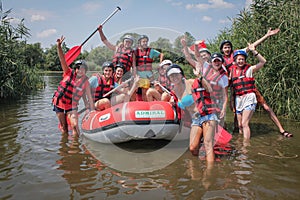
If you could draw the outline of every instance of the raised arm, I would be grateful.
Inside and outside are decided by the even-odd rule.
[[[103,27],[101,24],[98,28],[98,33],[99,31],[101,41],[110,49],[114,51],[116,51],[117,46],[110,43],[107,39],[103,32]]]
[[[183,46],[183,52],[185,56],[187,61],[188,61],[193,68],[194,70],[194,74],[197,75],[202,74],[202,70],[204,63],[204,62],[200,55],[199,56],[197,59],[198,60],[194,60],[190,54],[188,50],[189,49],[186,44],[186,42],[184,36],[181,40],[181,42]],[[196,51],[199,55],[199,50],[197,45],[195,45],[195,53]]]
[[[160,63],[163,61],[164,55],[163,53],[160,53]]]
[[[260,62],[256,64],[253,69],[253,72],[257,72],[259,69],[263,67],[266,62],[266,60],[255,48],[254,44],[249,44],[248,48],[252,53],[259,61]]]
[[[203,61],[202,57],[200,56],[198,44],[199,44],[199,41],[195,43],[195,52],[194,50],[196,60],[198,61],[196,62],[199,62],[201,66],[202,66],[204,62]]]
[[[185,38],[183,36],[181,39],[181,43],[183,46],[183,52],[187,61],[189,62],[192,67],[196,70],[196,67],[197,63],[191,56],[188,50],[188,49]]]
[[[278,33],[280,30],[279,28],[273,30],[270,28],[265,35],[253,43],[254,47],[256,47],[264,41],[269,37]],[[246,51],[249,51],[249,48],[246,48]]]
[[[67,65],[63,51],[61,45],[65,38],[64,36],[61,36],[61,38],[57,39],[57,51],[59,58],[62,69],[64,73],[66,73],[68,69],[68,65]]]

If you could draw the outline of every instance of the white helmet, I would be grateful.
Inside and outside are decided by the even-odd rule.
[[[199,53],[206,52],[210,55],[211,55],[211,52],[206,48],[200,48],[199,51]]]
[[[126,35],[123,37],[123,42],[126,38],[127,39],[132,41],[132,44],[134,42],[134,38],[130,35]]]
[[[167,64],[172,65],[172,61],[168,60],[163,60],[160,64],[159,66],[161,67]]]

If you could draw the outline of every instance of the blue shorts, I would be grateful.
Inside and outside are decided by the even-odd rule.
[[[211,114],[203,116],[202,117],[199,113],[198,116],[196,112],[196,116],[194,113],[191,126],[198,126],[202,127],[202,124],[207,121],[217,121],[219,120],[216,114]]]
[[[76,108],[78,107],[67,110],[62,109],[54,105],[53,110],[54,111],[57,113],[61,112],[66,113],[70,112],[71,111],[76,110],[77,112],[78,108]]]
[[[241,113],[245,110],[251,110],[255,111],[256,105],[258,104],[255,103],[253,104],[251,104],[245,107],[243,110],[239,111],[236,110],[236,114],[243,114]]]

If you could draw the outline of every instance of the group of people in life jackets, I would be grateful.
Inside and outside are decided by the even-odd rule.
[[[240,134],[243,134],[244,140],[249,140],[251,135],[249,123],[258,102],[268,112],[271,118],[278,127],[281,134],[286,137],[292,137],[293,135],[284,130],[273,111],[266,103],[255,85],[254,74],[265,65],[266,59],[256,50],[256,46],[269,37],[277,33],[280,29],[270,30],[261,38],[243,49],[233,51],[233,44],[225,39],[220,45],[220,53],[212,53],[206,48],[199,48],[197,43],[193,51],[188,47],[184,37],[181,40],[184,55],[186,59],[193,68],[195,78],[187,80],[181,67],[170,60],[164,60],[164,54],[148,46],[149,38],[145,35],[139,36],[137,49],[133,49],[134,38],[130,35],[125,35],[121,44],[113,45],[106,39],[101,24],[98,28],[101,41],[110,49],[114,51],[113,61],[104,62],[102,66],[102,74],[96,72],[89,79],[86,75],[88,68],[84,60],[75,61],[73,69],[67,66],[61,46],[64,36],[57,40],[57,48],[60,61],[63,71],[63,78],[53,96],[53,105],[63,133],[68,133],[67,117],[70,122],[73,134],[79,135],[78,118],[78,103],[81,97],[88,111],[103,110],[120,103],[128,101],[168,101],[175,105],[182,110],[182,118],[186,125],[191,127],[189,150],[193,155],[198,156],[202,136],[206,154],[206,160],[210,162],[215,160],[213,148],[214,136],[218,123],[223,127],[228,102],[237,119],[237,125]],[[158,69],[158,79],[154,80],[152,63],[155,57],[159,57],[160,63]],[[254,65],[247,64],[248,51],[251,51],[253,56],[258,59],[258,63]],[[230,87],[230,99],[227,95]]]

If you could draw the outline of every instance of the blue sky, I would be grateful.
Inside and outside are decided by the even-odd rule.
[[[103,21],[119,6],[122,9],[105,24],[103,30],[108,39],[113,42],[119,39],[122,34],[128,32],[135,32],[141,34],[147,34],[150,38],[150,42],[157,40],[158,37],[168,38],[171,42],[178,36],[185,32],[189,32],[198,40],[202,39],[206,40],[214,38],[223,27],[228,27],[231,23],[228,18],[236,17],[241,11],[251,3],[251,0],[84,0],[2,0],[3,11],[13,8],[11,16],[17,20],[25,18],[25,25],[30,29],[31,37],[28,39],[28,43],[33,43],[40,42],[43,48],[47,48],[54,44],[57,38],[64,34],[66,43],[70,47],[80,45],[98,26]],[[97,33],[84,45],[84,49],[89,50],[103,44],[99,38],[99,34]]]

